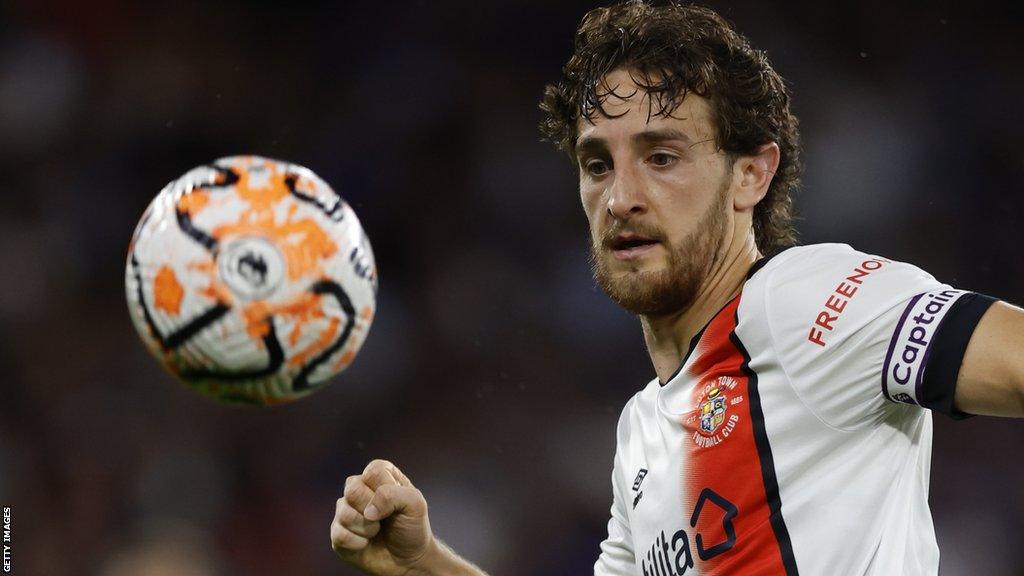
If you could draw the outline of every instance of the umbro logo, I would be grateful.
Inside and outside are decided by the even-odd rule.
[[[642,483],[648,474],[648,470],[644,468],[641,468],[638,473],[633,483],[632,490],[637,493],[633,501],[633,509],[635,509],[644,494],[640,489]]]

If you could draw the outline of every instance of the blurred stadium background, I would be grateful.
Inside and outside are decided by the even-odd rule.
[[[494,574],[564,575],[589,573],[607,522],[615,421],[624,402],[652,376],[637,323],[596,292],[586,264],[586,224],[578,204],[573,167],[537,137],[538,99],[570,52],[574,28],[590,4],[581,2],[249,2],[62,2],[4,1],[0,15],[0,502],[14,508],[14,573],[35,575],[234,576],[349,574],[329,549],[328,526],[345,478],[374,457],[392,458],[425,490],[437,534]],[[837,3],[776,1],[711,3],[763,48],[792,86],[805,140],[806,178],[800,206],[804,242],[835,241],[916,263],[944,281],[1024,303],[1024,118],[1024,24],[1013,11],[998,4],[938,2],[923,9],[877,1]],[[335,186],[356,208],[374,244],[381,272],[379,314],[363,353],[350,371],[311,399],[269,410],[217,406],[172,381],[144,351],[127,317],[122,285],[126,243],[142,210],[165,183],[193,166],[235,153],[256,153],[306,164]],[[946,575],[1024,575],[1024,422],[979,418],[957,424],[937,416],[931,495]]]

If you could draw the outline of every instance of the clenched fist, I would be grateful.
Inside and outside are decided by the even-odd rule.
[[[448,575],[485,576],[483,572],[460,558],[435,538],[431,530],[424,496],[394,464],[384,460],[374,460],[368,464],[362,474],[349,477],[346,481],[343,497],[337,500],[336,511],[331,527],[332,546],[342,559],[369,574],[379,576]]]

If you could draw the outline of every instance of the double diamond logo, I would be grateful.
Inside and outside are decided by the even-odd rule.
[[[644,468],[641,468],[638,473],[633,483],[632,490],[637,493],[633,501],[633,509],[635,509],[643,495],[643,491],[640,491],[640,487],[643,481],[648,473],[648,470]]]

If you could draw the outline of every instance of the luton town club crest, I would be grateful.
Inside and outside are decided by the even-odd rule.
[[[707,401],[701,404],[700,409],[700,422],[701,430],[708,434],[712,433],[725,421],[726,407],[726,397],[721,394],[721,389],[715,386],[708,394]]]
[[[704,382],[696,390],[696,408],[687,419],[686,423],[693,430],[692,437],[695,444],[701,448],[708,448],[719,444],[729,437],[741,419],[741,411],[733,407],[744,401],[743,392],[737,380],[729,376],[720,376]]]

